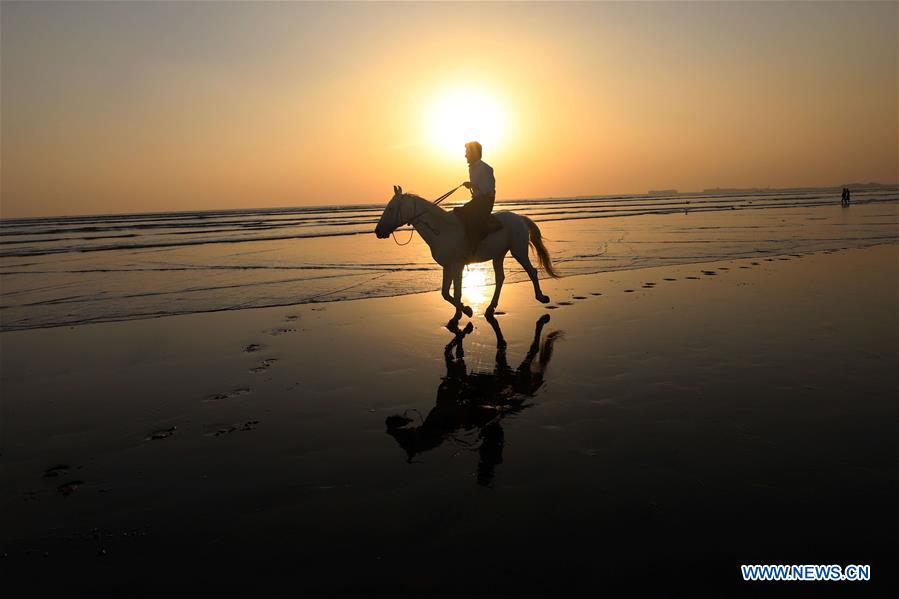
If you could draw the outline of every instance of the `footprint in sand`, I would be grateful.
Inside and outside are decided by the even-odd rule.
[[[507,313],[503,311],[496,311],[495,310],[494,315],[504,315]]]
[[[701,277],[691,276],[687,276],[686,279],[693,280],[699,280],[700,278]]]
[[[232,391],[224,393],[220,393],[212,395],[206,398],[206,401],[216,401],[228,399],[249,393],[251,389],[247,388],[239,388]]]
[[[299,317],[299,315],[291,314],[292,315],[288,315],[285,317],[285,321],[290,322],[296,321]]]
[[[674,278],[665,278],[662,280],[669,281],[675,281],[678,279]]]
[[[44,470],[43,478],[48,478],[60,476],[67,474],[71,467],[67,464],[60,464]]]
[[[585,296],[573,296],[573,299],[579,300],[583,300],[588,298]]]
[[[711,271],[706,270],[702,271],[702,274],[709,276],[715,276],[717,273],[715,271]]]
[[[170,437],[174,434],[178,427],[174,426],[167,429],[161,429],[150,433],[146,438],[146,440],[159,440],[164,439]]]
[[[719,267],[718,270],[726,271],[730,269],[727,267]]]
[[[600,292],[592,292],[591,295],[594,296],[600,296],[603,294]]]
[[[790,258],[785,258],[781,257],[783,258],[779,258],[779,260],[786,261],[788,261],[792,259]]]
[[[654,288],[654,285],[651,285],[645,284],[641,287],[645,289],[650,289]]]
[[[632,289],[625,289],[624,292],[628,293],[632,293],[636,290]]]
[[[565,301],[561,301],[557,303],[562,306],[568,306],[573,305],[573,302]]]
[[[250,372],[255,373],[259,373],[269,369],[277,360],[276,358],[270,358],[262,361],[260,365],[250,369]]]
[[[555,305],[548,305],[544,307],[547,309],[552,310],[559,308]]]
[[[774,259],[772,258],[766,258],[765,261],[774,261]]]
[[[208,435],[216,437],[235,432],[255,430],[260,421],[256,420],[251,420],[241,424],[235,424],[225,428],[220,429]]]
[[[755,262],[751,262],[751,265],[756,266],[760,264],[761,263]]]
[[[262,349],[262,345],[253,343],[255,344],[249,344],[249,345],[245,347],[243,351],[246,353],[250,353],[258,351]]]
[[[69,496],[81,486],[85,484],[85,482],[80,480],[74,480],[62,484],[57,487],[57,491],[65,497]]]
[[[282,335],[284,334],[296,332],[296,329],[292,328],[277,328],[267,332],[269,335],[276,336]]]
[[[738,268],[743,269],[747,269],[751,267],[747,266],[743,265],[745,266],[741,266]]]

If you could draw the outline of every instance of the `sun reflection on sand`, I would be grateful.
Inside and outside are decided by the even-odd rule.
[[[472,264],[463,272],[463,301],[471,306],[475,311],[479,311],[486,306],[492,296],[493,286],[492,265],[489,271],[487,267],[489,263],[483,264]]]

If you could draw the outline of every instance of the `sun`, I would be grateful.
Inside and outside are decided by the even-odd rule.
[[[440,96],[431,106],[427,116],[431,143],[441,152],[456,156],[463,152],[464,142],[477,140],[486,148],[493,150],[502,143],[506,132],[506,115],[500,104],[495,98],[480,90],[468,88],[450,91]]]

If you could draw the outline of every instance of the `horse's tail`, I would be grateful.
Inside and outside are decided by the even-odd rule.
[[[560,278],[561,276],[555,269],[546,247],[542,240],[542,235],[538,226],[530,218],[523,216],[529,231],[529,244],[536,250],[539,260],[539,264],[550,277],[555,278]]]
[[[539,351],[539,362],[541,369],[545,370],[552,357],[553,348],[555,342],[564,338],[564,331],[552,331],[544,339]]]

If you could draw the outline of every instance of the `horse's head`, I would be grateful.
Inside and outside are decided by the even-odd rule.
[[[404,223],[401,220],[400,207],[403,194],[402,190],[400,186],[394,186],[394,194],[385,208],[377,224],[374,232],[379,239],[384,239],[389,237],[391,233]]]

